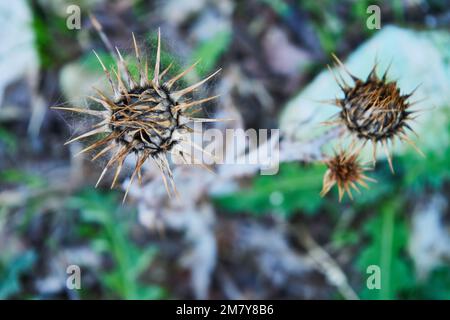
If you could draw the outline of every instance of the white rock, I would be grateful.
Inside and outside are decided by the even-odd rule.
[[[416,271],[419,279],[425,279],[430,272],[437,267],[444,264],[450,257],[450,235],[442,221],[442,216],[447,206],[447,200],[441,195],[438,194],[431,197],[427,203],[420,204],[415,208],[412,221],[412,230],[408,248],[411,256],[413,259],[416,267]]]
[[[15,1],[0,1],[0,10],[1,14],[0,25],[0,37],[1,41],[0,52],[0,106],[2,105],[4,92],[7,85],[24,77],[31,79],[37,76],[39,65],[38,58],[34,44],[35,39],[32,27],[32,16],[29,8],[25,0],[17,0]]]

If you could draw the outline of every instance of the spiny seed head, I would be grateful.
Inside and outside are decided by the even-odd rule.
[[[400,91],[395,82],[385,83],[373,73],[364,81],[356,80],[353,88],[344,88],[345,97],[339,101],[342,109],[340,116],[342,120],[346,123],[348,129],[356,134],[359,138],[378,141],[392,138],[400,130],[406,125],[405,121],[408,117],[406,97],[400,95]]]
[[[95,52],[113,92],[114,96],[109,98],[105,93],[97,90],[98,95],[90,98],[102,106],[104,110],[97,110],[77,108],[55,108],[93,115],[100,119],[93,129],[67,142],[69,143],[95,135],[102,134],[98,140],[80,152],[81,153],[103,147],[93,158],[94,160],[110,152],[111,156],[99,178],[97,185],[102,179],[109,168],[115,165],[116,169],[111,188],[115,185],[125,160],[129,154],[136,154],[136,164],[130,180],[130,186],[136,174],[141,181],[141,168],[147,159],[153,159],[161,171],[162,177],[167,190],[170,196],[169,186],[166,180],[169,180],[173,191],[176,192],[172,174],[167,157],[169,153],[178,155],[187,162],[185,156],[192,157],[189,152],[192,142],[189,138],[190,128],[187,123],[197,121],[201,122],[219,120],[191,118],[191,108],[216,98],[216,96],[198,100],[189,100],[185,97],[219,72],[219,70],[199,82],[184,89],[173,90],[173,85],[195,67],[196,63],[178,75],[164,82],[163,78],[172,65],[160,73],[160,34],[158,31],[158,43],[153,78],[149,80],[147,62],[143,65],[141,60],[140,51],[133,36],[137,66],[139,73],[139,79],[134,79],[129,71],[129,67],[116,47],[117,70],[112,68],[113,76]]]
[[[346,70],[353,80],[353,85],[348,85],[340,76],[340,81],[335,77],[344,94],[344,98],[336,100],[336,104],[341,108],[341,110],[335,123],[343,124],[351,134],[364,142],[371,141],[374,149],[373,151],[374,161],[376,156],[376,146],[379,142],[383,145],[392,171],[393,167],[387,147],[387,143],[397,137],[401,140],[410,144],[421,153],[410,139],[406,136],[406,129],[413,131],[408,123],[412,118],[413,112],[408,110],[412,104],[407,100],[413,95],[414,91],[410,94],[402,95],[396,81],[387,81],[387,70],[381,78],[376,75],[376,63],[366,80],[359,79]],[[340,66],[345,67],[335,55],[335,59]]]
[[[359,184],[366,188],[368,187],[365,180],[374,182],[375,180],[365,176],[364,172],[369,169],[359,164],[358,157],[359,151],[347,152],[342,150],[336,153],[333,157],[325,161],[325,163],[328,168],[323,179],[323,187],[321,193],[322,197],[327,194],[334,185],[337,183],[339,195],[339,201],[341,201],[346,191],[351,199],[353,199],[351,188],[355,189],[359,193],[360,191],[357,184]]]

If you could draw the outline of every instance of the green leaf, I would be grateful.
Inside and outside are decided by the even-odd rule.
[[[33,250],[29,250],[19,254],[10,261],[3,261],[0,265],[0,299],[6,299],[20,292],[20,276],[32,268],[36,260],[36,254]]]
[[[153,261],[157,252],[157,248],[154,245],[144,249],[137,247],[128,235],[129,225],[130,220],[128,218],[132,216],[120,202],[118,193],[112,192],[101,192],[97,190],[86,190],[71,198],[68,203],[69,207],[80,210],[82,222],[88,225],[98,225],[98,232],[93,236],[91,247],[99,253],[104,254],[110,254],[115,266],[109,271],[101,271],[99,277],[102,283],[112,296],[124,299],[139,299],[162,298],[164,290],[151,284],[142,283],[139,279],[143,272],[147,270]]]
[[[419,155],[410,147],[406,153],[395,160],[402,174],[402,185],[405,186],[417,192],[421,192],[426,188],[430,186],[436,189],[442,188],[443,183],[450,180],[450,148],[447,147],[448,142],[447,140],[447,145],[442,145],[441,149],[435,148],[432,150],[424,149],[425,156],[424,158]],[[442,136],[446,137],[450,137],[450,123],[448,121],[446,131],[442,132]],[[450,112],[448,111],[443,113],[446,119],[450,119]],[[422,148],[419,143],[417,147]]]
[[[371,265],[375,265],[379,267],[381,271],[381,288],[369,290],[366,285],[362,290],[360,296],[365,299],[398,299],[402,291],[406,290],[412,286],[414,281],[411,265],[405,256],[408,234],[407,226],[403,218],[396,213],[401,211],[402,202],[397,199],[393,199],[386,202],[381,206],[380,211],[377,215],[368,221],[364,227],[364,234],[369,237],[369,243],[361,252],[356,262],[356,267],[360,270],[361,274],[366,274],[367,268]]]
[[[281,16],[283,16],[289,13],[289,5],[283,0],[262,0],[260,1],[271,7],[275,12]]]
[[[149,300],[160,299],[165,296],[167,295],[164,289],[158,286],[149,286],[145,287],[140,287],[137,292],[137,295],[136,299],[145,300]]]
[[[407,153],[398,160],[403,165],[404,175],[403,184],[409,186],[416,191],[420,191],[427,186],[431,186],[437,189],[441,187],[444,182],[450,179],[450,148],[444,148],[439,152],[427,152],[425,160],[416,154]]]
[[[232,35],[230,31],[222,31],[217,33],[214,37],[202,42],[194,51],[192,55],[192,61],[202,60],[200,64],[202,68],[200,69],[199,74],[203,76],[207,73],[212,71],[212,69],[216,66],[217,62],[228,47],[231,40]]]
[[[410,299],[435,300],[450,300],[450,266],[443,266],[436,269],[425,279],[415,287],[407,292],[403,297]]]
[[[332,237],[332,241],[333,245],[339,248],[341,248],[350,245],[354,245],[358,243],[360,239],[360,235],[354,230],[345,229],[345,230],[340,229],[342,230],[337,230],[333,233]]]
[[[94,72],[103,73],[101,65],[95,54],[91,51],[83,55],[80,59],[80,64],[88,70]],[[99,57],[105,66],[106,68],[111,69],[112,67],[117,68],[117,64],[113,56],[104,50],[96,50],[96,52]]]
[[[5,147],[6,151],[10,154],[14,154],[17,151],[18,141],[17,137],[11,132],[10,132],[6,129],[2,127],[0,127],[0,146],[3,144],[6,148]]]
[[[39,188],[45,185],[46,183],[44,179],[38,175],[15,169],[11,169],[9,170],[5,170],[0,172],[0,181],[4,183],[21,184],[26,185],[31,188]]]
[[[41,66],[48,69],[56,66],[68,60],[71,54],[61,41],[61,40],[74,41],[77,34],[68,29],[66,25],[66,18],[51,13],[51,9],[44,12],[42,8],[38,8],[38,6],[32,6],[33,10],[33,15],[32,26],[35,36],[35,46],[39,56]]]
[[[138,278],[148,267],[156,256],[157,251],[155,247],[151,247],[146,250],[142,252],[142,250],[136,251],[136,256],[134,260],[135,262],[131,267],[131,271],[132,275],[134,278]]]
[[[222,196],[215,198],[216,203],[223,208],[233,212],[249,212],[256,215],[260,215],[273,212],[278,212],[287,215],[291,215],[297,210],[301,210],[307,214],[314,214],[320,206],[322,202],[320,195],[323,174],[326,168],[322,165],[302,166],[292,163],[290,164],[282,164],[278,175],[268,176],[259,176],[253,180],[252,184],[249,188],[241,190],[237,193]]]

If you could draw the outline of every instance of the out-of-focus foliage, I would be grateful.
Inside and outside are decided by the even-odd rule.
[[[43,12],[36,8],[33,11],[33,23],[32,25],[35,32],[35,38],[36,48],[39,56],[41,67],[46,68],[50,68],[54,67],[68,59],[71,54],[66,48],[61,48],[58,38],[69,37],[69,38],[75,36],[75,34],[66,28],[66,18],[55,15],[46,16]]]
[[[442,184],[450,179],[450,148],[448,146],[442,146],[442,148],[436,152],[426,152],[426,156],[423,160],[411,151],[398,159],[400,163],[401,163],[404,175],[404,179],[403,183],[416,191],[420,191],[429,186],[438,189],[442,187]],[[450,134],[450,124],[449,122],[447,130]]]
[[[32,250],[28,250],[9,258],[7,257],[2,257],[0,260],[0,279],[3,281],[0,281],[0,299],[6,299],[12,297],[21,291],[20,277],[26,273],[30,272],[36,260],[36,253]]]
[[[228,47],[231,40],[231,33],[226,31],[220,31],[215,36],[210,39],[204,41],[197,46],[192,55],[194,61],[201,60],[201,65],[200,74],[203,75],[212,70],[216,65],[218,60]]]
[[[448,267],[440,267],[433,271],[431,275],[424,281],[419,282],[415,287],[403,293],[404,298],[418,299],[439,300],[450,300],[450,271]]]
[[[81,235],[90,239],[92,247],[97,253],[110,255],[114,264],[111,270],[99,274],[101,282],[112,297],[127,299],[156,299],[161,298],[165,295],[163,290],[158,285],[146,284],[140,280],[141,275],[148,268],[157,253],[156,247],[152,246],[145,248],[138,247],[129,239],[130,220],[125,217],[133,213],[128,210],[121,210],[118,194],[114,192],[106,194],[93,190],[87,190],[68,200],[68,208],[80,210],[82,223],[79,228]]]
[[[320,208],[326,209],[334,216],[340,216],[345,206],[353,206],[357,215],[365,215],[369,212],[370,216],[364,220],[362,230],[353,230],[349,228],[336,230],[332,237],[333,245],[339,248],[347,246],[360,246],[359,252],[354,261],[354,266],[363,280],[359,296],[364,299],[399,299],[403,298],[422,299],[449,299],[450,284],[447,280],[450,268],[444,267],[433,271],[428,279],[421,282],[415,278],[414,266],[407,252],[408,241],[410,236],[408,208],[409,196],[440,189],[449,178],[450,149],[444,145],[441,153],[427,152],[424,159],[413,150],[394,158],[396,172],[395,177],[391,175],[386,161],[380,161],[374,171],[367,174],[376,179],[378,183],[371,183],[369,191],[363,188],[361,194],[355,193],[355,202],[344,201],[344,206],[337,204],[336,194],[322,199],[318,196],[321,186],[321,178],[325,169],[323,165],[305,166],[298,164],[285,164],[281,166],[279,175],[255,177],[249,186],[237,193],[217,198],[215,203],[228,211],[246,212],[259,216],[265,213],[290,215],[317,213]],[[371,290],[367,288],[365,281],[367,267],[371,265],[379,266],[382,271],[380,290]]]
[[[382,204],[377,210],[377,214],[366,222],[363,228],[363,234],[368,238],[367,243],[361,251],[359,256],[356,261],[356,268],[364,275],[369,265],[378,265],[381,271],[381,286],[380,290],[371,290],[365,286],[361,293],[361,297],[365,299],[397,299],[402,291],[411,287],[414,282],[411,265],[405,258],[405,251],[408,238],[408,229],[404,217],[398,215],[403,204],[401,200],[397,199],[389,199]]]
[[[22,171],[13,169],[8,170],[0,171],[0,180],[4,183],[23,184],[33,189],[36,189],[44,186],[46,183],[44,179],[41,176],[27,172]]]
[[[250,186],[245,189],[233,194],[216,198],[216,203],[226,209],[232,211],[249,212],[255,215],[261,215],[267,213],[275,213],[289,216],[300,210],[308,214],[312,214],[316,213],[322,202],[319,194],[321,187],[323,174],[325,170],[325,165],[318,165],[304,166],[297,164],[283,164],[278,174],[273,176],[259,176],[255,178]]]
[[[17,146],[18,140],[16,136],[11,132],[5,129],[0,126],[0,146],[3,145],[6,152],[10,154],[14,154],[17,150]]]

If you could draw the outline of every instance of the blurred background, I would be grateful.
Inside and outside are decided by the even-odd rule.
[[[450,299],[450,217],[448,208],[450,169],[450,0],[404,0],[382,1],[354,0],[188,0],[146,1],[142,0],[92,1],[17,0],[0,2],[0,222],[0,299]],[[198,68],[184,82],[190,84],[220,67],[224,70],[204,91],[221,94],[221,100],[206,107],[207,116],[234,117],[234,128],[280,128],[283,139],[280,151],[283,162],[277,175],[264,177],[255,172],[237,172],[232,167],[216,168],[216,175],[197,168],[179,167],[174,172],[181,197],[179,202],[168,199],[159,176],[149,167],[142,186],[134,185],[126,202],[122,206],[123,188],[109,189],[108,179],[95,190],[94,186],[105,162],[91,162],[89,156],[72,156],[84,147],[82,143],[63,146],[64,142],[87,128],[88,118],[53,110],[49,106],[85,106],[93,87],[106,88],[107,82],[92,52],[93,48],[109,66],[114,62],[88,18],[89,11],[96,16],[113,44],[117,45],[127,57],[133,54],[131,31],[135,34],[142,49],[153,61],[157,27],[162,31],[163,66],[174,61],[173,74],[201,58]],[[339,109],[316,102],[335,98],[340,92],[326,66],[331,65],[333,52],[358,76],[365,78],[378,57],[380,73],[392,62],[391,75],[406,94],[422,83],[415,100],[424,100],[416,107],[422,110],[415,126],[418,137],[414,139],[427,157],[422,158],[410,147],[394,146],[395,175],[391,174],[386,160],[381,157],[370,176],[378,180],[352,202],[347,198],[339,204],[336,189],[322,199],[319,195],[326,166],[319,161],[323,150],[333,145],[329,130],[319,124]],[[81,288],[73,291],[65,285],[70,264],[81,268]],[[367,8],[375,3],[381,10],[381,29],[369,29]],[[371,290],[366,283],[375,265],[381,270],[380,288]],[[71,4],[80,7],[80,28],[68,28],[75,12]],[[125,184],[131,168],[120,177]]]

